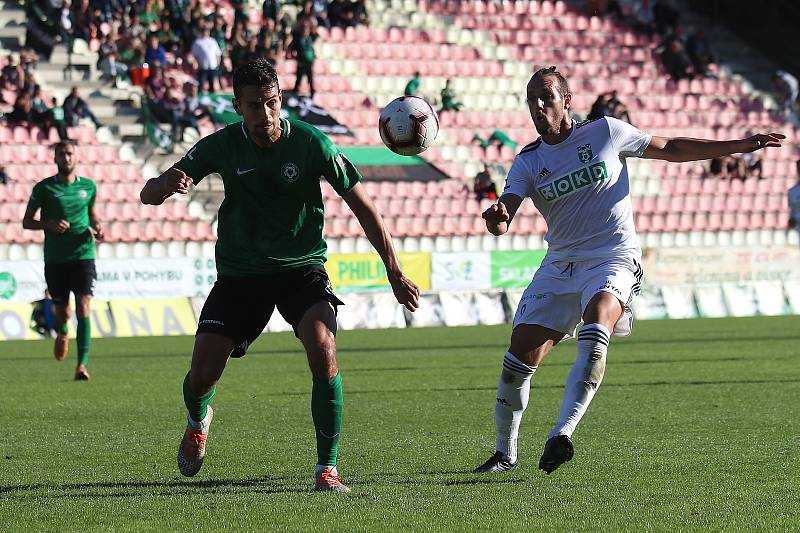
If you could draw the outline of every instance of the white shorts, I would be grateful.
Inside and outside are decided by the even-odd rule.
[[[513,326],[520,324],[535,324],[564,333],[566,336],[573,335],[576,327],[582,320],[583,313],[588,303],[594,295],[600,292],[608,292],[616,296],[623,305],[623,314],[615,326],[613,335],[622,336],[630,335],[632,329],[633,317],[630,306],[633,296],[639,293],[643,271],[638,261],[629,257],[622,258],[578,261],[574,262],[560,261],[541,266],[535,273],[532,281],[521,297],[514,319]]]

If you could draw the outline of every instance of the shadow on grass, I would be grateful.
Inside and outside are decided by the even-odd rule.
[[[800,383],[800,378],[795,379],[753,380],[689,380],[607,383],[602,384],[603,389],[622,387],[684,386],[733,385],[753,385],[767,384],[772,385]],[[393,389],[386,388],[376,389],[359,389],[347,388],[346,395],[395,394],[443,392],[462,392],[495,391],[496,385],[490,386],[452,387],[440,387]],[[289,391],[271,393],[263,393],[259,396],[278,396],[282,397],[293,396],[308,396],[308,391],[297,392]],[[531,386],[536,389],[556,389],[560,390],[564,388],[564,384],[542,384],[536,383]]]
[[[52,483],[38,483],[23,485],[0,486],[0,499],[41,499],[135,497],[158,495],[163,496],[197,494],[228,494],[251,493],[270,494],[311,492],[311,485],[307,479],[292,478],[285,476],[265,476],[256,479],[220,480],[184,480],[176,479],[172,481],[101,482],[60,484]]]

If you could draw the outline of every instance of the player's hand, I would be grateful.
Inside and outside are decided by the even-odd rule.
[[[102,227],[99,226],[95,228],[91,228],[93,229],[94,237],[97,241],[103,241],[105,237]]]
[[[781,141],[787,137],[780,133],[773,132],[768,134],[757,134],[746,139],[746,141],[749,145],[748,149],[742,152],[751,152],[770,147],[781,147]]]
[[[52,231],[62,234],[67,231],[70,227],[70,223],[68,221],[61,219],[50,219],[45,221],[45,228]]]
[[[504,222],[508,222],[510,218],[505,204],[499,202],[492,205],[482,213],[482,218],[488,222],[496,225]]]
[[[411,312],[414,312],[419,306],[419,297],[420,293],[419,289],[415,283],[401,272],[399,275],[389,275],[388,278],[395,296],[398,302]]]
[[[162,174],[162,181],[164,189],[164,193],[168,196],[175,193],[186,194],[189,192],[189,188],[192,182],[191,178],[179,169],[172,167]]]

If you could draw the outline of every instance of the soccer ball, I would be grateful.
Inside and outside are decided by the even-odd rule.
[[[379,131],[383,142],[389,149],[398,154],[406,156],[419,154],[428,148],[433,142],[438,134],[439,126],[438,118],[434,110],[424,99],[414,96],[401,96],[392,101],[382,110],[379,120]]]

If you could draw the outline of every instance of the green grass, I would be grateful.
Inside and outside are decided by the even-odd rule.
[[[468,473],[493,451],[495,386],[510,332],[508,326],[340,332],[339,346],[346,401],[340,470],[353,492],[350,496],[311,493],[314,446],[310,410],[310,377],[299,343],[288,334],[263,335],[244,359],[231,361],[213,404],[216,410],[205,466],[195,479],[183,479],[176,473],[175,454],[184,423],[181,383],[189,363],[192,338],[94,339],[90,383],[71,382],[74,361],[55,363],[49,342],[5,342],[0,345],[0,373],[6,381],[0,411],[0,531],[125,531],[402,530],[681,531],[800,530],[800,318],[772,318],[638,322],[633,338],[613,340],[604,383],[575,435],[576,457],[549,477],[535,469],[544,439],[557,414],[564,380],[575,354],[575,341],[557,346],[536,375],[520,438],[521,468],[507,475],[481,477]]]

